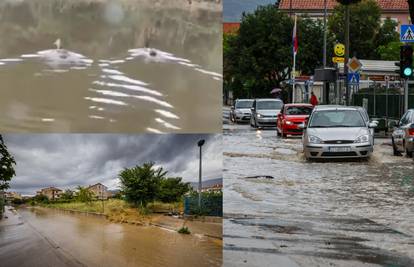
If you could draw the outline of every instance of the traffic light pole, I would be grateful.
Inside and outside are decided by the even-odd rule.
[[[409,96],[408,91],[409,79],[405,79],[404,92],[404,113],[407,112],[408,108],[408,100]]]

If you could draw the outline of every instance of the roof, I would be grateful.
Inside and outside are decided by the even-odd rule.
[[[40,190],[50,190],[59,191],[63,191],[61,189],[54,187],[46,187],[48,188],[44,188]]]
[[[285,107],[289,107],[302,106],[306,106],[313,107],[313,105],[308,103],[291,103],[289,104],[285,104]]]
[[[259,98],[254,100],[259,101],[277,101],[282,102],[282,100],[274,98]]]
[[[95,187],[93,186],[101,185],[106,188],[108,188],[106,186],[101,183],[97,183],[93,185],[91,185],[87,188]]]
[[[226,34],[237,33],[240,27],[240,22],[224,22],[223,25],[223,33]]]
[[[317,105],[319,106],[315,106],[314,110],[332,110],[336,109],[345,110],[357,110],[360,108],[358,107],[349,106],[335,105]]]
[[[301,10],[320,10],[324,9],[324,0],[281,0],[279,5],[279,9],[283,9],[286,10],[290,9],[290,5],[292,4],[292,9]],[[376,0],[378,4],[382,10],[406,10],[408,13],[408,5],[407,0]],[[327,9],[333,9],[338,3],[336,0],[327,0]]]

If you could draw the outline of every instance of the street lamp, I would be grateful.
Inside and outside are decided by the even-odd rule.
[[[197,144],[199,148],[199,176],[198,193],[198,206],[201,211],[201,200],[202,182],[202,146],[204,145],[205,141],[204,139],[200,139]]]

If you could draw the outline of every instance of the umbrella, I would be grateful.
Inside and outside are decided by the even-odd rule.
[[[279,88],[275,88],[269,93],[274,94],[279,93],[283,90]]]

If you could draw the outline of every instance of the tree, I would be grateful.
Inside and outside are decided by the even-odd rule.
[[[141,166],[136,166],[130,169],[126,168],[119,174],[119,178],[121,183],[121,188],[125,197],[126,201],[134,204],[137,206],[146,207],[148,203],[155,200],[159,191],[160,182],[164,179],[167,173],[162,167],[156,168],[155,169],[153,162],[145,163]]]
[[[227,70],[225,80],[227,81],[231,80],[234,85],[235,89],[242,90],[244,95],[247,92],[251,93],[250,97],[267,96],[270,90],[274,87],[280,86],[280,82],[287,79],[292,65],[292,36],[293,22],[286,13],[281,12],[273,5],[259,6],[253,14],[243,14],[238,36],[229,43],[231,51],[225,51],[225,67]],[[235,90],[235,97],[239,93]]]
[[[160,185],[159,192],[157,196],[157,199],[163,202],[171,203],[172,202],[176,202],[180,200],[182,196],[190,190],[190,186],[189,183],[183,183],[181,177],[177,177],[173,178],[168,178],[161,180]]]
[[[409,11],[411,23],[413,23],[414,21],[414,0],[407,0],[409,7]]]
[[[386,45],[379,46],[376,50],[381,60],[387,60],[394,61],[398,61],[400,57],[400,48],[401,44],[398,40],[398,42],[391,42]]]
[[[381,10],[376,1],[372,0],[365,0],[355,5],[350,5],[350,41],[351,39],[349,52],[351,57],[356,56],[363,59],[374,59],[376,54],[374,50],[376,37],[380,27]],[[345,15],[345,5],[337,5],[329,19],[328,24],[329,30],[335,40],[344,43],[345,41],[345,23],[344,19]]]
[[[78,192],[76,198],[78,201],[88,203],[92,202],[94,196],[93,192],[92,192],[88,189],[84,187],[80,186],[77,187]]]
[[[16,165],[16,163],[13,157],[8,151],[6,146],[1,135],[0,136],[0,192],[9,188],[9,183],[14,175],[15,175],[14,165]]]
[[[373,47],[385,46],[392,42],[399,42],[399,35],[397,31],[396,30],[398,26],[398,22],[392,20],[388,17],[384,20],[382,25],[379,30],[376,36],[375,42],[375,46]]]
[[[74,194],[72,190],[68,189],[66,190],[65,191],[65,192],[61,194],[60,199],[63,200],[72,200],[74,198]]]

